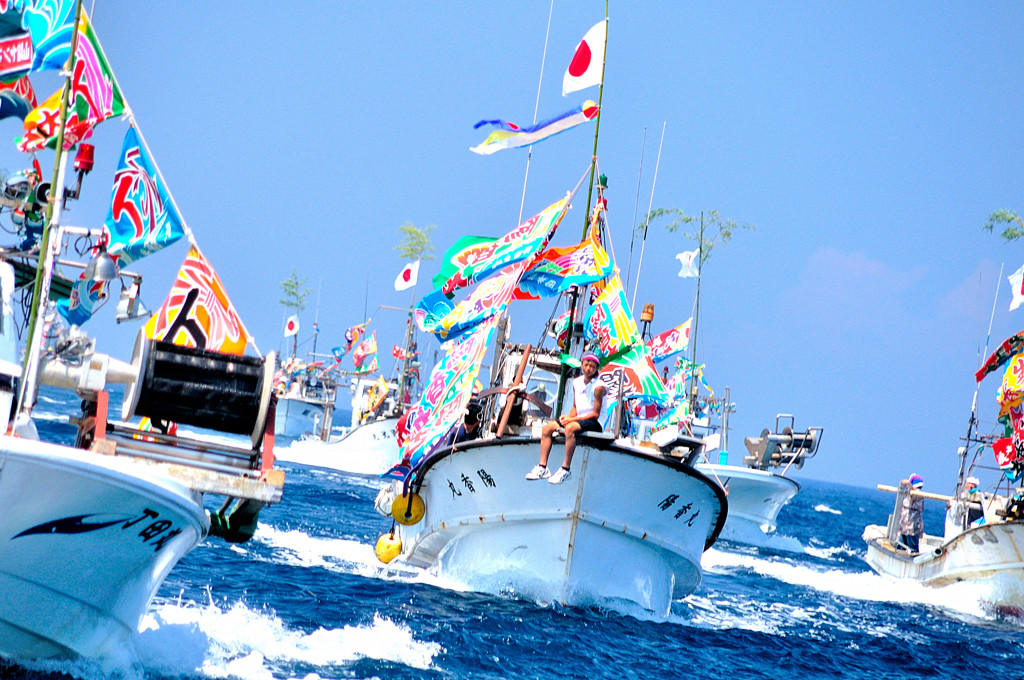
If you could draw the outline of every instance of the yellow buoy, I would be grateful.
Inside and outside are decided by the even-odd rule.
[[[425,505],[421,497],[416,492],[409,492],[409,494],[396,497],[393,502],[392,507],[392,515],[397,523],[408,526],[416,524],[422,519],[425,513]]]
[[[402,547],[401,540],[393,533],[384,533],[378,540],[375,549],[376,556],[381,562],[386,564],[393,560],[401,553]]]

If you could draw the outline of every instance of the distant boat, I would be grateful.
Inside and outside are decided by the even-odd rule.
[[[979,384],[986,375],[1007,365],[998,397],[1010,429],[1002,436],[977,434],[977,390],[974,396],[965,443],[958,451],[961,466],[951,496],[910,488],[902,482],[898,487],[878,485],[879,490],[896,494],[894,510],[886,525],[868,525],[862,535],[867,545],[866,563],[881,574],[937,588],[964,581],[989,584],[989,593],[983,598],[997,609],[1018,615],[1024,612],[1024,491],[1020,487],[1024,473],[1024,459],[1019,452],[1024,431],[1022,404],[1024,369],[1024,335],[1018,334],[1003,343],[975,375]],[[917,553],[901,542],[900,517],[905,498],[912,496],[945,502],[946,508],[943,536],[922,535]],[[994,469],[997,473],[985,475],[985,471]],[[991,457],[998,466],[993,469]]]
[[[696,464],[697,468],[723,485],[728,495],[730,512],[721,537],[727,540],[759,544],[759,538],[776,531],[778,514],[800,490],[800,484],[788,475],[793,468],[801,469],[806,460],[814,456],[821,441],[822,427],[812,427],[802,432],[793,430],[793,415],[779,414],[776,419],[774,431],[766,429],[757,437],[745,437],[745,445],[750,455],[743,457],[743,465],[731,465],[727,463],[727,452],[723,451],[720,462],[712,462],[717,454],[717,438],[704,437],[703,461]]]

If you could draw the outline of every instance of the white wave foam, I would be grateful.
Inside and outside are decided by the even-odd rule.
[[[703,555],[702,566],[711,572],[725,574],[743,569],[795,586],[807,587],[853,599],[883,602],[926,604],[981,618],[989,618],[986,604],[991,598],[992,586],[984,583],[960,583],[940,588],[931,588],[911,581],[891,579],[869,570],[852,572],[835,569],[822,570],[785,561],[766,559],[755,556],[724,552],[711,548]]]
[[[842,511],[837,510],[832,508],[825,504],[817,504],[813,509],[817,512],[827,513],[837,515],[843,515]]]
[[[198,673],[211,677],[234,677],[264,680],[275,676],[272,670],[288,663],[304,663],[328,670],[364,658],[387,660],[418,669],[430,669],[433,659],[442,649],[438,643],[417,641],[408,627],[376,614],[371,625],[324,629],[307,632],[291,630],[273,613],[253,610],[238,602],[224,610],[212,603],[205,606],[168,602],[157,604],[145,617],[135,644],[139,660],[148,672],[174,676]]]

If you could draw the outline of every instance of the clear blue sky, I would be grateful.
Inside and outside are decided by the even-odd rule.
[[[737,405],[730,447],[736,452],[781,412],[796,414],[797,425],[826,428],[820,454],[799,475],[865,486],[920,472],[934,491],[950,490],[1001,262],[1009,273],[1024,264],[1024,249],[981,231],[989,213],[998,207],[1023,210],[1024,8],[1018,3],[697,3],[612,2],[600,146],[616,252],[625,270],[639,182],[641,215],[649,203],[662,123],[666,130],[653,204],[697,213],[710,210],[755,227],[713,254],[704,271],[698,354],[712,388],[730,387]],[[344,328],[363,319],[364,306],[409,304],[409,293],[395,293],[391,282],[404,264],[395,251],[400,223],[434,224],[437,255],[461,234],[499,235],[517,223],[526,159],[525,149],[481,157],[467,151],[486,135],[471,126],[483,117],[532,122],[550,2],[504,4],[455,2],[147,3],[98,1],[94,28],[183,215],[263,351],[280,348],[284,317],[278,285],[295,267],[320,294],[320,348],[341,344]],[[675,254],[694,245],[655,226],[649,235],[637,301],[656,303],[655,331],[681,323],[690,315],[695,280],[678,278]],[[604,15],[604,2],[555,2],[539,109],[541,119],[597,97],[596,89],[560,97],[561,76],[580,37]],[[535,146],[526,200],[529,215],[563,195],[581,175],[592,152],[592,125]],[[87,227],[102,223],[125,124],[110,120],[95,133],[98,163],[67,221]],[[183,243],[140,263],[146,305],[159,306],[185,253]],[[514,337],[535,343],[551,303],[521,303],[514,310]],[[136,326],[114,327],[109,308],[89,329],[115,354],[129,353]],[[1024,310],[1011,315],[1006,281],[1001,283],[992,343],[1024,327]],[[402,315],[385,311],[374,315],[382,347],[401,342]],[[578,241],[584,223],[585,196],[563,222],[556,243]],[[987,380],[980,395],[982,422],[991,427],[997,378]],[[0,153],[0,165],[12,171],[27,166],[10,143]],[[316,291],[302,320],[301,340],[311,336]],[[0,139],[19,136],[17,120],[0,121]],[[55,80],[36,79],[40,100],[57,87]],[[648,137],[642,179],[639,160],[645,127]],[[422,267],[423,280],[438,270],[436,260]]]

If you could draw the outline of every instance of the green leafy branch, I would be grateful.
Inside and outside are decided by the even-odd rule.
[[[410,260],[432,260],[434,248],[430,241],[429,234],[435,229],[437,225],[429,225],[424,228],[419,228],[409,221],[399,226],[398,230],[402,237],[402,241],[395,248],[403,259]]]
[[[279,304],[289,309],[294,309],[297,313],[302,312],[305,308],[305,302],[312,289],[303,287],[308,277],[298,278],[296,269],[293,268],[293,271],[289,278],[281,282],[280,286],[284,296],[279,300]]]
[[[703,214],[703,240],[701,236],[701,215],[687,215],[683,210],[676,208],[658,208],[651,211],[636,229],[641,232],[646,232],[650,224],[663,219],[672,219],[665,226],[670,233],[682,232],[683,237],[701,245],[701,263],[707,261],[716,246],[723,246],[729,242],[737,230],[756,230],[753,224],[742,224],[723,218],[718,211],[710,211]]]
[[[988,223],[984,227],[985,231],[993,232],[997,226],[1001,226],[1003,229],[1000,236],[1009,242],[1024,237],[1024,220],[1016,212],[1009,210],[997,210],[990,215]]]

